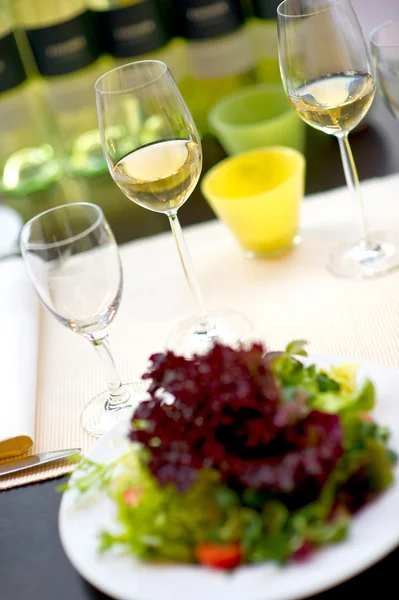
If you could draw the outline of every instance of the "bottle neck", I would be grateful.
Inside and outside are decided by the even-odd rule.
[[[19,24],[26,29],[32,29],[50,27],[71,20],[85,11],[85,0],[56,0],[52,2],[48,0],[12,0],[16,17]]]

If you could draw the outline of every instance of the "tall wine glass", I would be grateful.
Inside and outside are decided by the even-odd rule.
[[[122,293],[122,270],[117,246],[112,232],[100,208],[90,203],[76,203],[58,207],[38,215],[24,225],[20,236],[21,250],[30,277],[43,304],[62,324],[90,341],[102,362],[108,386],[106,391],[95,396],[84,408],[81,419],[84,430],[98,437],[133,410],[145,393],[142,383],[123,385],[117,371],[108,340],[109,328],[118,310]]]
[[[284,0],[278,7],[278,28],[280,65],[283,82],[292,107],[304,121],[313,127],[338,138],[346,180],[354,201],[358,204],[361,229],[358,241],[341,244],[330,255],[329,268],[337,275],[355,278],[374,277],[399,267],[399,235],[391,233],[377,234],[371,233],[368,228],[355,164],[347,136],[362,120],[371,106],[375,93],[375,84],[373,64],[357,18],[349,0]]]
[[[250,325],[246,318],[231,311],[207,312],[203,298],[185,242],[177,214],[179,209],[190,196],[199,179],[202,163],[202,151],[199,137],[195,124],[165,63],[150,60],[132,63],[112,70],[103,75],[96,83],[97,108],[103,149],[111,175],[124,194],[132,201],[149,210],[167,215],[174,237],[185,275],[197,306],[197,316],[178,324],[172,331],[167,341],[168,346],[188,355],[203,350],[216,338],[228,344],[239,342],[249,333]]]
[[[388,21],[377,27],[371,34],[371,44],[373,57],[375,62],[379,87],[387,106],[395,118],[399,120],[399,21]]]

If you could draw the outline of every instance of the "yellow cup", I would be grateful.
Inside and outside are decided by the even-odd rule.
[[[247,256],[254,257],[270,257],[285,251],[300,241],[299,232],[300,203],[304,192],[305,168],[305,160],[301,152],[285,147],[269,147],[244,153],[224,160],[211,169],[203,179],[201,187],[204,196],[217,216],[229,227]]]

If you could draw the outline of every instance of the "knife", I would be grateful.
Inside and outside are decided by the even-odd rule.
[[[0,477],[5,476],[20,471],[31,468],[39,467],[47,463],[63,459],[77,454],[81,452],[81,448],[76,448],[74,449],[70,449],[46,452],[11,461],[0,466]]]

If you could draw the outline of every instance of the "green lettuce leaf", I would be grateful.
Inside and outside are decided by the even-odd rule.
[[[361,388],[352,396],[348,396],[335,392],[331,391],[319,393],[309,400],[309,404],[313,408],[327,413],[340,414],[368,412],[374,408],[375,402],[375,392],[374,387],[370,380],[365,380]]]

